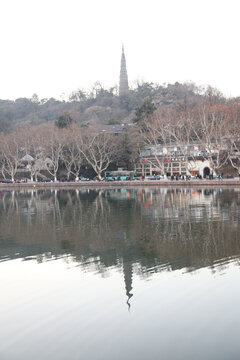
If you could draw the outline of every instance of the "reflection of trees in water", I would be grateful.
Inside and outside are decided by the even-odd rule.
[[[240,200],[239,193],[228,191],[221,192],[215,191],[199,191],[174,189],[166,191],[165,195],[158,194],[148,201],[149,208],[145,209],[145,214],[151,216],[153,221],[145,222],[140,243],[142,244],[144,253],[148,252],[165,263],[170,263],[172,269],[177,268],[186,267],[190,269],[213,265],[217,260],[231,257],[239,254],[240,245],[239,240]],[[226,205],[223,198],[227,200]]]
[[[240,193],[236,191],[207,189],[203,190],[187,189],[146,189],[92,190],[88,189],[78,190],[6,192],[1,193],[0,204],[0,249],[3,256],[17,257],[38,256],[39,261],[53,257],[64,256],[76,261],[87,270],[95,270],[103,273],[111,266],[121,267],[123,263],[137,264],[138,271],[144,274],[169,269],[178,269],[186,266],[189,270],[222,263],[222,259],[226,259],[239,255],[239,245]],[[128,293],[132,290],[130,285]]]
[[[0,261],[12,258],[33,258],[40,262],[61,257],[71,264],[75,262],[86,271],[95,271],[106,277],[108,269],[113,266],[123,270],[128,307],[132,296],[132,279],[133,271],[145,277],[155,272],[185,268],[189,271],[206,266],[211,266],[214,270],[223,267],[232,259],[237,263],[240,252],[240,192],[228,190],[163,189],[139,189],[97,190],[85,189],[68,191],[62,190],[4,192],[0,193]]]

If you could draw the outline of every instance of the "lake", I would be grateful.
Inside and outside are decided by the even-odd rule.
[[[240,281],[240,189],[203,188],[142,188],[101,189],[0,191],[0,282],[1,286],[0,307],[0,360],[70,360],[161,359],[165,360],[240,359]]]

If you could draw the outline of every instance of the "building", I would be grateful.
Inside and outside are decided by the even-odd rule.
[[[172,144],[174,145],[162,146],[154,146],[146,148],[142,151],[140,153],[139,161],[135,165],[135,172],[143,176],[159,174],[169,176],[185,175],[207,177],[212,174],[215,174],[211,166],[210,160],[205,150],[200,150],[200,146],[196,144],[188,145]]]
[[[126,61],[124,51],[124,47],[122,47],[121,65],[120,72],[119,90],[119,96],[122,97],[127,96],[128,94],[129,89],[128,84],[128,78],[126,65]]]

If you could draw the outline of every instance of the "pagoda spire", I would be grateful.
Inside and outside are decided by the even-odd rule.
[[[125,96],[128,94],[129,87],[128,86],[128,78],[126,65],[126,61],[124,51],[124,47],[122,44],[122,49],[121,64],[120,73],[119,90],[119,95],[120,97]]]

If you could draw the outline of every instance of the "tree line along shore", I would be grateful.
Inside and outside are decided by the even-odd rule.
[[[152,173],[170,177],[170,167],[180,176],[194,171],[197,175],[196,163],[200,161],[208,161],[209,174],[229,173],[236,177],[240,172],[240,106],[238,98],[227,99],[215,89],[209,88],[203,92],[193,84],[189,84],[160,87],[149,84],[142,84],[138,89],[129,93],[126,97],[116,100],[114,95],[113,91],[111,97],[123,107],[131,103],[125,113],[118,121],[112,120],[105,116],[105,122],[91,121],[87,123],[79,119],[72,109],[67,112],[63,112],[51,121],[19,121],[10,129],[4,129],[0,134],[0,175],[3,179],[18,180],[23,178],[31,180],[43,180],[47,178],[56,181],[62,178],[69,180],[79,180],[81,176],[85,177],[102,179],[106,170],[126,169],[135,171],[142,175],[148,175],[139,170],[139,163],[142,170],[147,163]],[[76,92],[69,104],[76,108],[85,104],[91,100],[88,96],[78,96]],[[92,98],[92,103],[109,98],[109,92],[105,93],[102,88]],[[42,106],[36,98],[35,106]],[[181,165],[181,169],[176,168],[177,163]],[[164,90],[168,101],[164,100]],[[0,100],[0,115],[2,118],[1,109]]]

